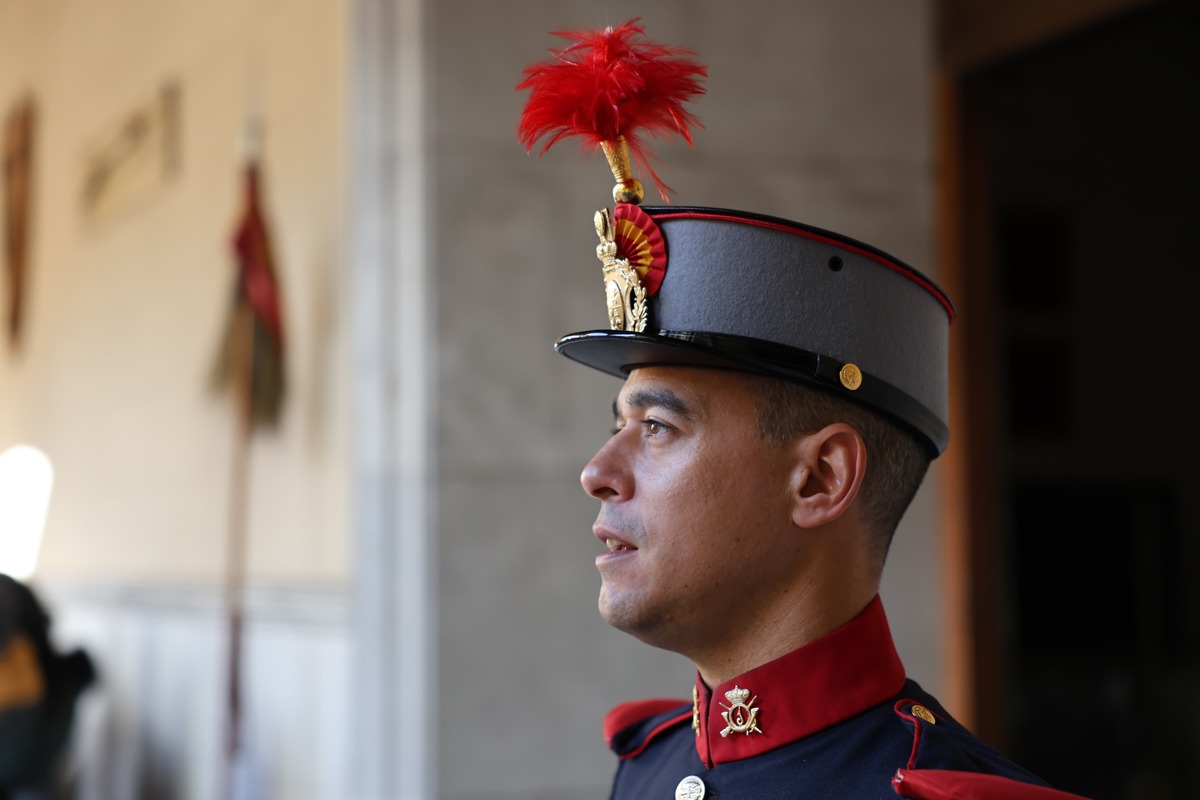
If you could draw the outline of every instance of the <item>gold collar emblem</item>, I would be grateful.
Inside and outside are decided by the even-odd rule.
[[[603,265],[607,306],[610,329],[620,331],[643,332],[647,324],[647,292],[637,273],[630,265],[629,261],[618,257],[614,229],[609,211],[605,208],[595,213],[595,227],[601,243],[597,246],[597,256]]]
[[[692,690],[693,702],[692,727],[697,737],[700,735],[700,721],[699,698],[698,691],[695,685],[693,685],[693,692]]]
[[[742,733],[749,735],[753,732],[761,734],[761,730],[757,725],[756,720],[759,709],[754,707],[757,696],[747,702],[750,692],[735,685],[733,689],[724,694],[731,705],[722,707],[728,709],[721,714],[727,725],[721,732],[721,737],[726,737],[731,733]]]

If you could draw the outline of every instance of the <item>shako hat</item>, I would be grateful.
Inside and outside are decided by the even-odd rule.
[[[860,403],[908,427],[938,456],[948,443],[947,408],[948,329],[955,311],[946,294],[920,272],[876,248],[838,234],[779,218],[727,209],[679,206],[641,207],[644,190],[632,173],[633,160],[654,180],[665,200],[666,189],[651,166],[642,136],[679,135],[691,143],[690,126],[699,124],[682,103],[703,91],[699,81],[706,73],[690,51],[649,42],[636,20],[601,31],[561,33],[572,44],[528,68],[518,89],[531,90],[518,135],[527,148],[547,136],[542,153],[561,138],[579,136],[587,148],[603,148],[615,178],[614,208],[596,212],[597,254],[602,266],[610,329],[571,333],[556,341],[557,352],[586,365],[620,377],[643,365],[690,365],[747,371],[805,383]]]

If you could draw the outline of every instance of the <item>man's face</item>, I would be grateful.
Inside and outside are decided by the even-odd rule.
[[[755,398],[738,372],[680,367],[637,368],[626,381],[615,404],[616,431],[583,470],[581,481],[586,491],[602,503],[593,531],[607,546],[596,562],[603,582],[598,605],[606,622],[657,646],[685,653],[753,623],[756,614],[785,591],[800,544],[791,523],[789,486],[793,468],[788,449],[771,445],[758,435]]]

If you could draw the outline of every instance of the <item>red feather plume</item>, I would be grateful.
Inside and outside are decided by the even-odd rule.
[[[637,18],[616,27],[609,26],[602,31],[554,32],[573,43],[559,51],[551,50],[552,57],[527,67],[517,90],[531,90],[520,123],[517,137],[529,152],[538,140],[549,136],[539,155],[564,138],[581,137],[584,151],[595,151],[603,142],[615,143],[624,136],[634,162],[652,178],[664,200],[669,191],[650,163],[654,157],[645,144],[644,135],[665,139],[676,134],[692,144],[691,126],[701,127],[698,119],[684,108],[684,102],[705,91],[700,82],[707,74],[707,67],[690,58],[696,54],[687,49],[659,44],[646,38]]]

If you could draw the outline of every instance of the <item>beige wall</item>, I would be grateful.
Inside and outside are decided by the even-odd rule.
[[[238,145],[256,83],[266,129],[266,206],[273,228],[288,327],[290,394],[281,428],[258,438],[253,457],[249,563],[251,578],[267,582],[344,581],[348,573],[346,326],[340,309],[345,168],[346,3],[338,0],[109,0],[100,2],[0,0],[0,112],[28,91],[38,104],[34,219],[24,348],[19,354],[0,347],[0,448],[22,441],[45,449],[58,470],[39,576],[49,580],[217,580],[223,570],[233,421],[227,403],[209,394],[207,379],[226,311],[232,275],[228,242],[240,204]],[[154,96],[164,82],[175,79],[182,90],[182,171],[103,224],[89,224],[79,207],[84,157],[90,142]]]

